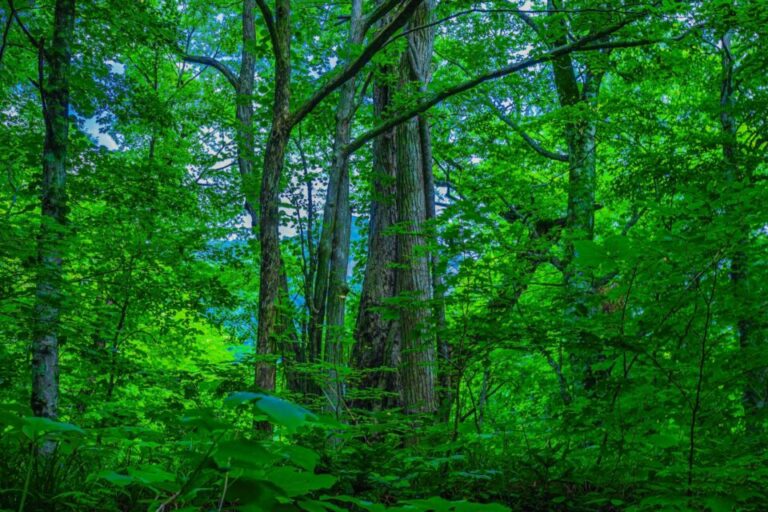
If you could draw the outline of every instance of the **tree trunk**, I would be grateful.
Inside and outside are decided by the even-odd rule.
[[[565,135],[568,151],[569,176],[567,214],[565,226],[565,238],[564,282],[569,316],[579,324],[590,312],[591,307],[592,282],[589,274],[574,267],[575,241],[591,241],[594,236],[594,222],[596,179],[596,122],[590,118],[584,118],[582,113],[577,113],[576,118],[566,124]],[[592,107],[596,103],[603,72],[593,73],[587,68],[581,89],[570,53],[553,60],[554,79],[561,107],[566,108],[581,105]],[[598,381],[592,370],[592,363],[601,356],[588,347],[588,336],[577,325],[575,333],[577,343],[570,352],[577,375],[574,384],[591,393]],[[563,35],[555,44],[564,44],[565,40]],[[555,4],[549,0],[548,9],[555,9]]]
[[[347,278],[351,224],[351,213],[349,201],[349,156],[343,151],[351,138],[351,125],[355,108],[356,83],[353,77],[341,86],[339,103],[336,114],[336,128],[331,169],[324,208],[322,229],[317,256],[317,269],[313,300],[314,310],[310,321],[312,350],[315,356],[321,353],[323,330],[326,338],[324,354],[324,360],[329,369],[323,392],[328,402],[328,411],[338,414],[343,394],[343,384],[339,378],[338,368],[343,362],[342,342],[344,337],[344,324],[347,289]],[[364,35],[362,11],[362,0],[353,0],[348,40],[350,49],[362,43]]]
[[[446,326],[445,306],[442,276],[440,272],[440,259],[438,237],[435,224],[429,226],[428,234],[431,239],[430,264],[432,290],[434,303],[432,311],[438,355],[438,366],[437,382],[439,419],[444,422],[449,421],[453,398],[453,386],[452,382],[455,377],[450,345],[444,334]],[[431,132],[426,114],[422,114],[418,118],[421,145],[422,167],[424,178],[426,218],[428,222],[435,220],[436,216],[435,196],[436,192],[434,179]],[[426,77],[421,87],[422,91],[426,91],[426,85],[430,77]]]
[[[732,34],[729,30],[722,38],[721,44],[722,81],[720,99],[720,119],[723,138],[722,149],[727,183],[736,187],[749,179],[739,165],[737,141],[737,125],[733,111],[735,107],[734,58],[731,52],[731,40]],[[750,312],[744,310],[745,306],[751,303],[748,271],[750,263],[746,248],[749,242],[749,227],[742,221],[738,221],[737,228],[740,234],[739,242],[735,245],[738,249],[733,253],[729,277],[733,288],[734,298],[738,306],[736,330],[740,348],[746,353],[746,361],[751,360],[757,353],[756,345],[759,343],[755,335]],[[760,368],[747,371],[742,399],[747,433],[756,437],[762,432],[762,421],[761,414],[768,399],[768,369]]]
[[[290,96],[290,0],[278,0],[275,15],[275,40],[273,41],[276,67],[275,72],[275,95],[273,109],[272,126],[265,152],[260,197],[260,224],[259,231],[261,248],[258,331],[257,342],[256,386],[265,391],[273,391],[275,387],[275,365],[273,359],[275,354],[280,288],[281,263],[279,230],[280,224],[279,207],[280,181],[291,127],[289,106]]]
[[[355,407],[370,410],[393,407],[399,404],[397,396],[399,387],[398,376],[395,370],[399,365],[400,342],[397,322],[392,319],[392,312],[388,311],[386,301],[395,295],[395,283],[396,239],[389,231],[396,221],[397,216],[395,200],[396,146],[394,128],[374,138],[372,150],[373,166],[368,241],[368,251],[355,333],[355,344],[352,351],[352,366],[360,372],[357,397],[353,403]],[[373,86],[374,118],[382,118],[391,103],[391,87],[382,80],[377,79]],[[382,66],[377,75],[387,77],[393,74],[392,66]]]
[[[397,155],[396,195],[398,220],[397,246],[398,264],[396,284],[402,353],[402,361],[400,369],[404,410],[407,414],[430,413],[437,411],[437,398],[435,390],[435,355],[434,338],[431,332],[431,312],[432,284],[430,272],[430,258],[425,237],[426,205],[425,178],[422,137],[418,118],[414,118],[396,127]],[[408,48],[401,58],[400,67],[400,85],[404,90],[415,83],[425,83],[429,76],[434,35],[433,28],[416,29],[408,35]],[[431,23],[434,1],[428,0],[420,5],[409,23],[408,27],[420,27]]]
[[[255,229],[259,224],[257,203],[258,197],[257,181],[254,172],[253,162],[255,150],[253,122],[253,99],[255,64],[255,57],[253,53],[253,47],[256,39],[254,14],[255,6],[255,0],[244,0],[242,16],[242,46],[241,61],[238,84],[236,92],[236,143],[238,168],[241,176],[243,191],[245,198],[245,208],[251,219],[252,225]]]
[[[59,393],[58,384],[59,371],[58,360],[62,298],[64,235],[67,217],[66,190],[69,114],[69,75],[75,15],[75,0],[56,0],[51,45],[47,50],[40,40],[40,70],[40,88],[45,129],[45,135],[42,160],[41,223],[37,243],[38,270],[36,285],[36,299],[33,337],[32,342],[32,382],[31,405],[34,416],[56,419],[58,412]],[[53,443],[46,443],[42,449],[49,454],[54,448]]]

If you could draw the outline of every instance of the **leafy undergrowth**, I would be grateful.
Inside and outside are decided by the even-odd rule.
[[[511,431],[479,434],[467,428],[451,433],[445,424],[418,424],[418,419],[401,417],[390,411],[345,425],[283,399],[250,391],[230,394],[221,407],[190,410],[176,420],[161,424],[83,428],[72,424],[23,415],[18,405],[0,408],[3,486],[0,498],[3,510],[146,511],[372,511],[499,512],[513,510],[622,510],[633,511],[656,510],[757,510],[766,497],[759,484],[767,475],[764,455],[750,454],[717,468],[722,480],[709,482],[692,496],[678,485],[685,468],[665,463],[664,454],[676,444],[671,436],[647,439],[658,444],[658,466],[636,459],[623,464],[611,458],[611,465],[588,467],[586,461],[596,450],[588,445],[577,449],[564,444],[533,447]],[[44,448],[54,446],[53,455],[45,456]],[[257,427],[271,424],[271,434]]]

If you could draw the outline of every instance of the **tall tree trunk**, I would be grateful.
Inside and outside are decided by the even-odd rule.
[[[355,407],[372,410],[397,406],[399,384],[396,369],[399,365],[400,342],[397,322],[392,319],[392,313],[388,311],[386,301],[395,295],[395,284],[396,238],[389,231],[395,223],[397,216],[395,200],[396,154],[395,129],[391,129],[374,139],[372,151],[373,163],[367,256],[355,333],[355,344],[352,351],[352,366],[361,373],[357,386],[360,395],[354,402]],[[382,118],[389,107],[392,93],[390,85],[378,77],[373,88],[374,118]],[[390,77],[393,73],[392,66],[383,66],[376,74],[381,77]]]
[[[342,396],[343,384],[339,378],[338,368],[343,362],[342,342],[344,335],[344,327],[347,281],[351,224],[351,213],[349,199],[349,157],[344,150],[351,138],[351,125],[355,108],[356,81],[353,77],[341,86],[339,103],[336,114],[336,128],[331,169],[324,208],[322,229],[317,256],[317,271],[315,280],[312,318],[310,322],[311,330],[311,345],[315,356],[321,352],[323,334],[325,330],[324,360],[329,369],[323,391],[328,403],[328,410],[338,415]],[[362,44],[364,35],[362,0],[353,0],[348,40],[350,49]]]
[[[734,117],[735,100],[734,63],[731,46],[732,33],[729,29],[721,39],[721,54],[722,76],[720,99],[720,119],[723,139],[722,148],[727,182],[733,186],[748,182],[749,177],[745,175],[739,163],[737,141],[737,123]],[[745,352],[747,361],[751,360],[757,352],[756,347],[758,343],[754,330],[750,312],[745,312],[745,305],[751,303],[748,279],[749,258],[745,249],[749,242],[749,227],[742,221],[738,221],[737,226],[740,238],[732,257],[729,277],[733,288],[734,297],[738,306],[737,326],[737,336],[741,350]],[[744,408],[746,429],[749,434],[755,436],[761,432],[762,419],[761,414],[768,399],[768,369],[760,368],[747,371],[742,401]]]
[[[257,180],[254,174],[254,157],[255,151],[253,117],[254,110],[253,103],[255,60],[253,49],[256,40],[254,15],[255,7],[255,0],[244,0],[242,16],[242,40],[241,61],[238,82],[236,92],[236,143],[238,168],[241,176],[243,191],[245,198],[245,208],[251,219],[252,225],[255,229],[259,224],[257,204],[258,196]]]
[[[432,311],[438,355],[437,375],[438,391],[438,407],[440,420],[445,422],[449,421],[453,398],[453,386],[452,382],[455,377],[450,345],[444,334],[446,326],[445,306],[442,276],[440,272],[440,264],[439,243],[436,227],[433,222],[429,227],[428,235],[431,239],[430,264],[432,290],[434,303]],[[426,218],[428,222],[435,220],[436,216],[435,196],[436,192],[433,170],[433,159],[431,133],[428,119],[426,114],[421,114],[418,119],[421,146],[422,166],[425,195]],[[426,93],[426,86],[431,77],[428,75],[422,79],[421,91]],[[429,74],[429,68],[425,71]]]
[[[266,146],[261,187],[261,221],[260,230],[261,252],[259,314],[257,349],[259,357],[256,374],[256,384],[264,390],[274,389],[275,364],[268,360],[276,343],[275,331],[279,294],[280,258],[279,235],[279,184],[291,129],[300,122],[326,97],[349,80],[377,53],[414,12],[422,0],[408,0],[402,8],[398,10],[392,22],[383,29],[360,54],[338,74],[331,78],[292,113],[289,108],[291,67],[290,62],[290,0],[276,0],[274,17],[265,0],[255,0],[264,17],[272,43],[275,62],[275,93],[271,133]]]
[[[426,206],[425,177],[423,152],[428,141],[423,141],[418,118],[414,118],[396,127],[397,161],[396,194],[398,221],[397,245],[398,265],[396,281],[396,294],[400,305],[398,309],[402,350],[401,376],[403,405],[406,413],[431,413],[437,411],[437,398],[435,390],[435,355],[434,338],[431,333],[431,314],[432,284],[430,272],[430,259],[425,236]],[[432,55],[434,32],[431,27],[415,29],[408,36],[408,46],[400,60],[400,85],[404,90],[414,84],[425,83],[428,78]],[[428,25],[432,19],[434,0],[427,0],[418,7],[409,23],[408,27],[420,27]]]
[[[69,75],[75,15],[75,0],[56,0],[52,36],[50,47],[46,48],[44,41],[40,41],[40,63],[41,75],[39,81],[45,127],[45,135],[42,160],[41,223],[37,243],[38,270],[36,286],[36,300],[32,349],[32,382],[31,405],[34,416],[56,418],[58,414],[59,397],[58,380],[59,374],[58,357],[62,300],[63,258],[65,225],[67,220],[66,187],[69,119]],[[42,451],[50,453],[55,446],[51,443],[46,443]]]
[[[592,240],[594,236],[596,173],[596,124],[593,119],[584,117],[584,113],[576,113],[575,118],[566,124],[565,137],[568,149],[569,176],[567,213],[565,227],[565,241],[564,282],[570,315],[578,324],[582,318],[589,315],[591,306],[592,282],[589,274],[574,267],[574,242]],[[561,107],[567,108],[582,105],[592,108],[596,102],[602,78],[602,72],[593,73],[587,68],[581,90],[574,63],[569,53],[553,60],[554,80]],[[601,356],[588,347],[588,336],[577,326],[576,330],[577,344],[571,352],[577,375],[575,384],[589,392],[596,386],[596,378],[592,370],[592,362]],[[553,11],[557,4],[549,0],[548,8]],[[564,34],[555,44],[560,45],[566,42]]]
[[[242,50],[236,102],[237,140],[238,166],[241,176],[246,212],[251,216],[252,230],[257,234],[259,229],[258,190],[257,176],[254,171],[255,139],[253,120],[253,100],[255,61],[253,50],[256,38],[254,13],[256,8],[255,0],[244,0],[242,18]],[[276,331],[280,338],[281,354],[285,363],[285,375],[289,390],[302,393],[306,388],[306,376],[295,369],[294,363],[303,363],[304,356],[287,302],[289,298],[289,290],[287,276],[281,267],[279,300],[287,303],[280,309],[276,322]]]
[[[238,169],[242,179],[242,191],[245,198],[245,209],[250,217],[254,234],[259,232],[260,216],[258,181],[254,168],[255,135],[253,125],[253,99],[255,60],[253,49],[256,40],[254,12],[257,4],[255,0],[243,0],[242,20],[242,44],[240,69],[237,75],[223,63],[213,58],[184,55],[185,61],[212,66],[220,72],[234,88],[236,95],[235,110],[236,120],[235,133]],[[290,66],[282,54],[276,51],[277,73],[276,81],[283,90],[276,96],[275,111],[282,119],[277,132],[271,135],[268,144],[269,163],[273,175],[267,178],[272,181],[276,170],[278,182],[281,169],[275,170],[276,161],[282,167],[290,127],[287,120]],[[306,377],[298,372],[293,363],[304,363],[304,355],[290,316],[285,309],[276,312],[272,322],[282,342],[280,348],[286,363],[286,378],[290,391],[306,391]],[[287,276],[281,271],[277,293],[271,290],[275,283],[268,285],[268,295],[277,294],[274,302],[288,299],[288,289]],[[274,367],[262,366],[261,376],[256,380],[274,388]],[[264,354],[273,354],[275,342],[265,344],[257,345],[257,350],[267,350]],[[284,20],[281,27],[286,28],[288,21]],[[277,254],[278,269],[282,266]]]
[[[275,92],[271,132],[266,145],[260,194],[260,224],[259,231],[261,247],[259,306],[257,341],[256,385],[263,390],[272,391],[275,387],[275,364],[271,359],[275,354],[280,289],[281,262],[279,229],[280,225],[279,206],[280,182],[290,131],[290,37],[290,0],[278,0],[275,11],[273,49],[275,56]]]

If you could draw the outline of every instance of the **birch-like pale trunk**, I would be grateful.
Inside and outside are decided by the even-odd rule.
[[[42,103],[42,112],[45,124],[45,134],[42,158],[41,221],[37,242],[37,253],[38,263],[35,294],[36,298],[32,339],[32,381],[31,406],[34,416],[56,419],[58,415],[59,397],[59,343],[61,335],[61,318],[63,306],[63,267],[66,225],[67,221],[67,198],[66,185],[68,165],[69,99],[69,80],[72,44],[74,36],[75,0],[57,0],[54,11],[53,28],[50,46],[40,41],[39,53],[41,74],[39,83]],[[49,456],[56,447],[53,443],[47,442],[42,445],[41,452]]]

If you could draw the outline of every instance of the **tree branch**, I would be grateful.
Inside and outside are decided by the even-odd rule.
[[[416,105],[407,111],[385,121],[352,141],[344,150],[348,154],[352,153],[377,136],[423,112],[438,104],[446,99],[467,91],[483,83],[500,78],[571,53],[575,51],[583,50],[585,46],[617,31],[639,18],[641,14],[629,17],[623,21],[604,30],[582,38],[574,42],[556,47],[536,57],[532,57],[476,77],[434,94],[429,98]],[[591,50],[602,49],[599,43],[591,46]]]
[[[7,42],[8,36],[14,18],[9,12],[3,31],[2,38],[2,42],[0,48],[0,65],[1,63],[7,46]]]
[[[260,10],[265,21],[275,55],[278,55],[278,49],[280,44],[274,19],[272,12],[266,4],[264,0],[256,0],[256,3]]]
[[[372,12],[367,15],[363,21],[363,33],[367,32],[373,25],[393,9],[401,0],[388,0],[379,4]]]
[[[239,84],[239,78],[236,73],[219,60],[211,57],[187,55],[183,55],[183,60],[187,62],[199,64],[212,67],[220,72],[232,86],[237,91]]]
[[[406,4],[389,24],[383,28],[365,48],[359,56],[346,65],[342,71],[331,78],[321,87],[292,114],[289,126],[294,126],[302,120],[322,101],[340,86],[357,74],[387,42],[395,32],[405,24],[423,0],[408,0]]]
[[[696,30],[702,28],[703,24],[698,24],[691,27],[678,35],[666,38],[644,39],[625,41],[611,41],[585,45],[580,50],[610,49],[625,48],[629,48],[641,46],[645,46],[662,43],[676,42],[682,40]]]
[[[40,49],[42,46],[42,42],[34,37],[28,29],[23,23],[20,18],[17,10],[14,5],[13,0],[7,0],[12,16],[15,20],[31,43],[34,47]]]
[[[514,121],[505,114],[502,109],[491,100],[486,103],[495,111],[497,117],[506,124],[522,137],[525,142],[535,151],[539,154],[550,159],[562,162],[569,162],[569,155],[560,152],[548,150],[542,147],[540,143],[534,139],[526,132]]]

